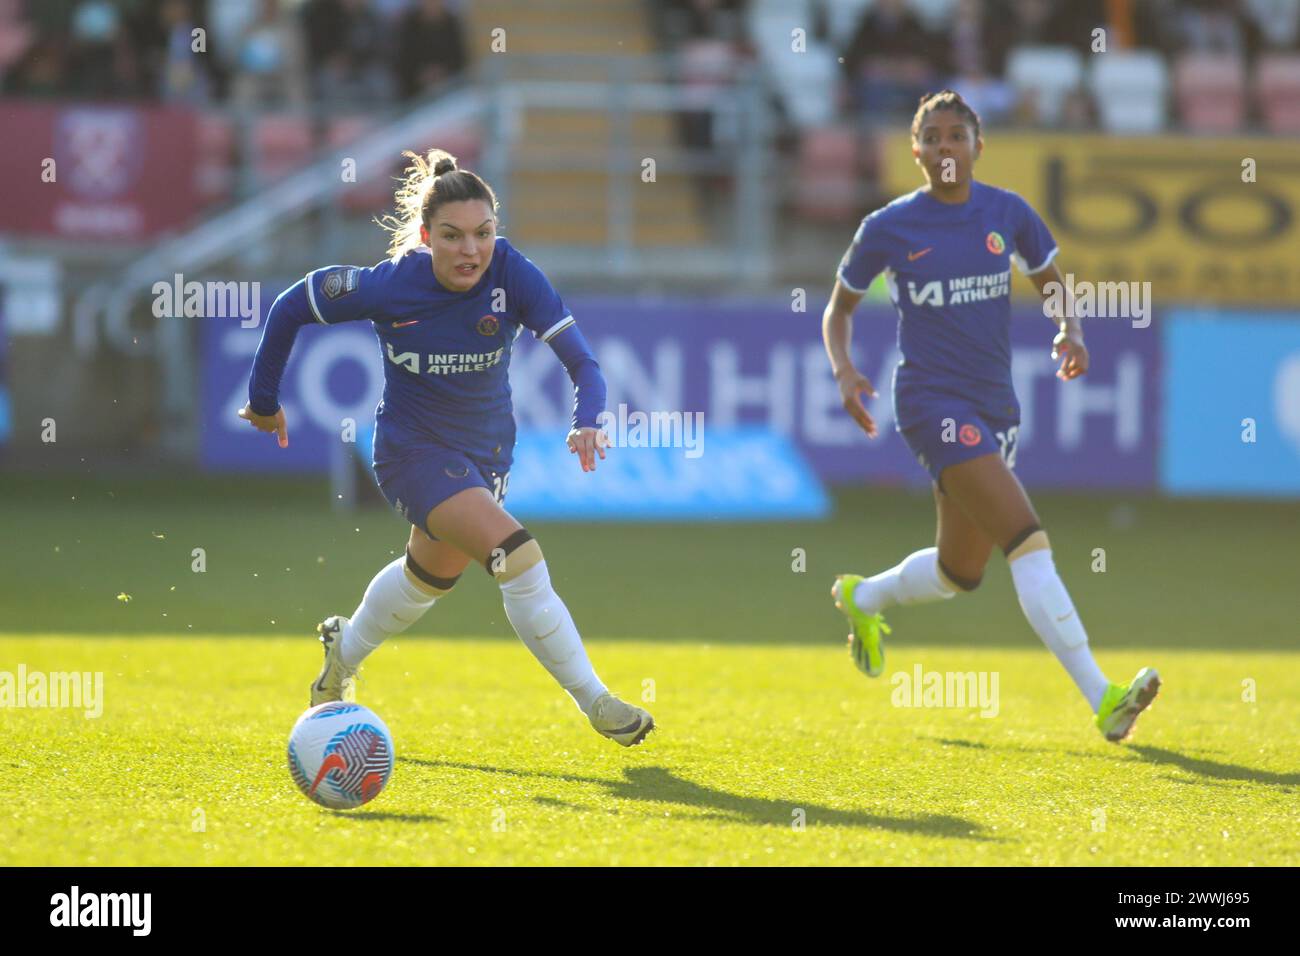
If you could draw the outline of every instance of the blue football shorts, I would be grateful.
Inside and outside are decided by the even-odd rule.
[[[509,470],[479,462],[460,452],[431,442],[400,457],[375,462],[373,468],[375,477],[381,491],[391,506],[409,522],[427,532],[427,516],[435,507],[454,495],[468,488],[481,487],[487,489],[500,505],[508,492]]]
[[[991,453],[999,454],[1009,468],[1014,468],[1019,424],[1019,417],[995,417],[979,411],[968,401],[956,397],[934,396],[919,408],[906,407],[908,425],[898,429],[909,449],[942,490],[941,472],[946,468]]]

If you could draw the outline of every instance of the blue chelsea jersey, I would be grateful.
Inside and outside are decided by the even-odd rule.
[[[333,266],[310,272],[305,282],[312,317],[323,324],[370,319],[378,337],[385,373],[383,399],[376,411],[375,460],[399,459],[414,446],[432,441],[447,445],[487,464],[510,467],[515,437],[508,369],[513,342],[525,327],[545,342],[572,326],[575,320],[542,272],[503,237],[497,237],[489,266],[474,287],[464,292],[449,291],[436,280],[427,246],[371,267]]]
[[[884,271],[889,294],[899,314],[898,343],[903,358],[895,372],[894,393],[899,428],[913,423],[926,393],[941,392],[960,395],[994,417],[1019,417],[1019,406],[1012,386],[1010,338],[1010,264],[1028,275],[1046,268],[1058,252],[1052,235],[1037,213],[1016,193],[972,181],[969,200],[959,204],[943,204],[921,188],[898,199],[864,218],[838,268],[839,281],[854,292],[864,292],[878,273]]]

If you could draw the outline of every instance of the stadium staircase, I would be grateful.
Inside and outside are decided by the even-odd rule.
[[[564,244],[602,248],[612,239],[607,215],[613,176],[625,177],[640,187],[632,190],[631,237],[633,246],[699,245],[709,240],[697,187],[688,174],[664,171],[680,158],[676,117],[668,111],[638,110],[630,115],[616,113],[606,104],[576,107],[529,104],[522,111],[522,122],[512,138],[516,150],[505,165],[510,171],[502,192],[511,198],[503,210],[502,232],[525,245]],[[487,52],[482,57],[499,57],[507,79],[526,84],[558,81],[607,83],[621,74],[628,79],[665,82],[666,76],[647,74],[644,58],[655,53],[653,36],[641,0],[534,0],[523,6],[515,0],[476,0],[467,10],[470,35],[486,37],[505,22],[506,54]],[[656,180],[653,185],[640,183],[643,158],[656,160]]]

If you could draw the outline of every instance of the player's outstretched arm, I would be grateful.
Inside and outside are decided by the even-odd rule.
[[[250,375],[248,404],[237,414],[260,431],[276,434],[280,448],[288,446],[287,427],[284,412],[278,401],[278,392],[282,376],[299,329],[313,320],[304,279],[300,281],[277,298],[270,308]]]
[[[595,471],[597,455],[603,461],[609,442],[608,437],[598,426],[599,416],[604,411],[607,391],[605,380],[593,353],[577,325],[571,322],[561,331],[546,341],[564,365],[575,388],[575,401],[570,433],[565,438],[571,452],[578,455],[583,472]]]
[[[832,292],[831,299],[824,312],[822,326],[823,339],[831,365],[833,375],[839,388],[843,407],[870,438],[877,437],[877,428],[861,399],[862,392],[874,398],[877,393],[869,379],[854,367],[850,353],[852,330],[852,313],[862,298],[862,293],[854,292],[837,279]]]
[[[1045,307],[1044,312],[1059,330],[1053,341],[1052,360],[1059,360],[1061,364],[1056,374],[1063,380],[1069,380],[1083,375],[1089,368],[1089,355],[1084,342],[1080,319],[1076,313],[1072,297],[1056,261],[1052,261],[1049,265],[1028,276],[1044,299]]]

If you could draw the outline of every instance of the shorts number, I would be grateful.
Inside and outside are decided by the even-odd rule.
[[[1014,468],[1016,455],[1018,434],[1018,425],[1010,428],[1004,432],[994,432],[999,443],[1001,456],[1008,468]]]
[[[493,473],[493,497],[498,504],[501,504],[508,491],[509,473],[503,475]]]

